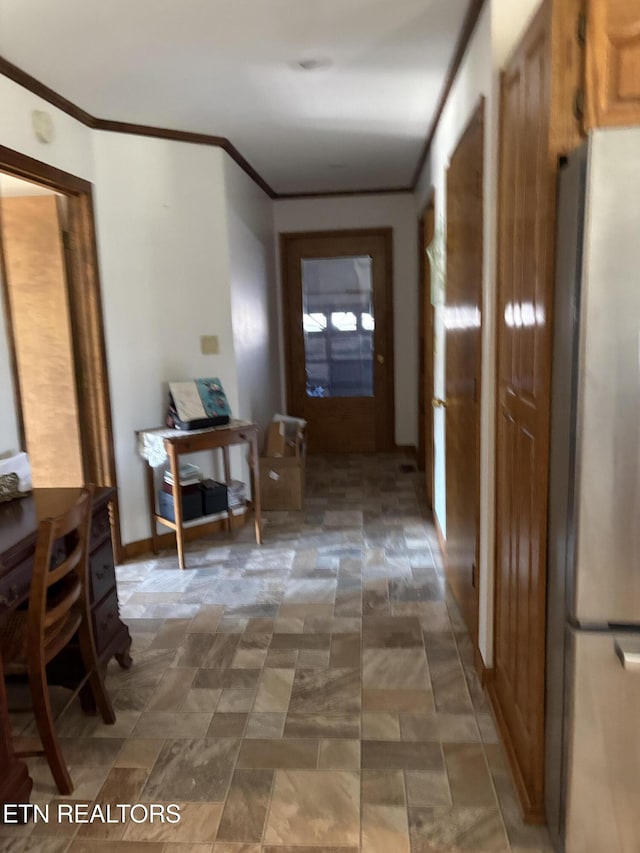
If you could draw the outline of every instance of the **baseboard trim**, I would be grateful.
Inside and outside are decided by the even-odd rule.
[[[443,560],[446,560],[446,540],[444,536],[438,520],[437,516],[434,511],[433,517],[436,534],[441,552]]]
[[[513,744],[508,726],[502,712],[496,689],[495,677],[493,676],[486,682],[486,690],[500,736],[501,741],[505,749],[520,808],[524,822],[530,824],[544,824],[546,821],[543,804],[537,805],[532,804],[528,794],[526,786]]]
[[[191,527],[184,530],[184,541],[192,541],[199,538],[217,533],[226,532],[226,519],[213,521],[198,527]],[[134,541],[123,545],[123,561],[132,560],[152,553],[152,541],[149,537],[144,539]],[[158,538],[158,545],[161,550],[171,550],[177,547],[175,532],[162,533]],[[248,511],[242,515],[231,517],[231,531],[244,527],[249,515]]]
[[[475,667],[482,684],[483,688],[485,688],[493,681],[494,675],[494,670],[485,666],[483,658],[478,646],[474,642],[474,659]]]

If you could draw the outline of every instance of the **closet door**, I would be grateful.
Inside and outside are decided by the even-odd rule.
[[[545,570],[550,359],[550,303],[553,185],[549,156],[550,77],[550,24],[547,9],[542,8],[509,65],[503,78],[502,105],[498,293],[497,532],[495,652],[493,697],[526,818],[542,817],[544,737]]]

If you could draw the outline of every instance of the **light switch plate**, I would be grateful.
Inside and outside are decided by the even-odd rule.
[[[204,335],[200,338],[202,354],[219,354],[219,341],[218,336],[212,335]]]

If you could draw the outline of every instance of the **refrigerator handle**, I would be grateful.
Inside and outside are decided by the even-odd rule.
[[[623,668],[627,670],[640,672],[640,640],[625,640],[619,639],[614,642],[615,652],[620,661]]]

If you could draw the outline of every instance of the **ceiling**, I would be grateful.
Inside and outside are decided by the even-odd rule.
[[[226,137],[278,194],[374,189],[410,186],[441,95],[470,0],[106,0],[0,0],[0,55],[92,115],[104,119]],[[332,62],[329,67],[304,72],[296,63],[307,59]]]

